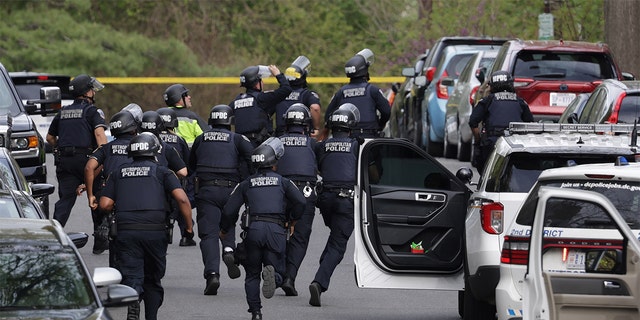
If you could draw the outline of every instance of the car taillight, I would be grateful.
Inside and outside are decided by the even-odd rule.
[[[435,74],[436,68],[437,67],[429,67],[426,72],[426,77],[429,82],[431,82],[433,79]]]
[[[448,99],[448,87],[441,84],[443,78],[447,77],[448,75],[447,71],[445,70],[438,81],[437,86],[437,98],[442,99]]]
[[[514,81],[514,88],[526,86],[533,82],[535,80],[528,78],[515,78]]]
[[[473,106],[474,106],[475,96],[480,87],[481,86],[475,86],[471,91],[469,98],[470,105]]]
[[[498,202],[483,204],[480,210],[482,227],[484,231],[490,234],[498,234],[502,233],[503,229],[503,224],[504,208],[502,204]]]
[[[611,112],[611,114],[607,120],[606,123],[617,124],[618,122],[618,117],[621,105],[623,100],[626,96],[626,92],[624,92],[620,94],[620,95],[616,100],[615,104],[613,105],[613,109]]]
[[[521,237],[505,236],[502,250],[501,255],[501,263],[508,264],[527,265],[528,261],[529,239],[528,237]]]

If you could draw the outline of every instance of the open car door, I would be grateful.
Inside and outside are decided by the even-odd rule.
[[[464,223],[470,192],[466,185],[435,159],[409,141],[400,139],[375,139],[366,141],[360,148],[358,183],[356,190],[354,217],[355,221],[354,236],[355,244],[354,257],[357,284],[361,288],[434,289],[443,290],[462,290],[464,250],[463,239]]]
[[[640,319],[640,242],[611,202],[603,194],[587,191],[542,187],[539,192],[539,200],[530,240],[528,269],[524,281],[523,304],[524,319],[550,320],[554,319],[579,320],[604,319]],[[555,233],[558,237],[542,236],[561,227],[563,233]],[[594,230],[591,232],[583,230],[585,225]],[[573,230],[577,224],[582,230]]]

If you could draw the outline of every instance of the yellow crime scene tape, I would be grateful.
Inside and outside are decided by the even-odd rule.
[[[239,77],[96,77],[100,82],[106,84],[170,84],[174,83],[191,84],[222,84],[239,85]],[[349,82],[349,78],[345,77],[307,77],[307,83],[328,84],[345,84]],[[405,81],[406,77],[371,77],[369,81],[371,83],[400,83]],[[264,79],[265,84],[276,84],[277,82],[274,76]]]

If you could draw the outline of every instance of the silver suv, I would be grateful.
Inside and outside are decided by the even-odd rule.
[[[500,278],[500,255],[506,227],[510,225],[529,191],[543,170],[576,164],[612,162],[619,156],[623,156],[634,162],[637,147],[630,147],[631,142],[628,133],[632,132],[634,125],[581,125],[550,123],[512,123],[506,135],[498,140],[494,151],[488,160],[477,189],[471,196],[465,223],[465,247],[466,253],[465,268],[464,319],[489,319],[495,317],[495,290]]]

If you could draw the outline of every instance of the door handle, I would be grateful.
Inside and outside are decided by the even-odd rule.
[[[606,289],[617,290],[621,288],[620,284],[614,281],[611,281],[605,280],[603,284],[604,288]]]

